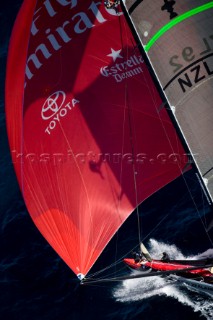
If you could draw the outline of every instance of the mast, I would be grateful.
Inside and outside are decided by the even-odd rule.
[[[182,141],[184,148],[189,154],[193,161],[192,165],[196,172],[196,175],[209,204],[212,205],[213,201],[213,152],[211,146],[213,136],[212,132],[213,112],[212,108],[210,107],[213,96],[212,90],[213,80],[213,36],[211,31],[213,28],[213,1],[203,4],[203,1],[197,1],[196,6],[192,1],[188,1],[185,5],[175,1],[152,1],[152,4],[147,4],[148,1],[137,1],[128,0],[120,2],[127,20],[129,23],[151,75],[164,102],[164,106],[167,110],[170,117]]]

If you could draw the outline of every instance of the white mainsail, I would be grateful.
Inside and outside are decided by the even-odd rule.
[[[204,187],[208,201],[212,204],[213,198],[213,150],[212,146],[213,136],[213,1],[190,0],[186,1],[150,0],[126,0],[124,5],[126,10],[154,70],[158,79],[182,134],[190,151],[199,172],[198,177]]]

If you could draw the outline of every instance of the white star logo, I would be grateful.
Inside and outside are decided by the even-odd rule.
[[[123,58],[120,54],[121,50],[117,50],[117,51],[111,48],[111,53],[106,56],[108,56],[112,57],[114,62],[115,62],[117,58]]]

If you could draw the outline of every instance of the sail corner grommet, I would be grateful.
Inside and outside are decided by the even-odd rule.
[[[81,274],[83,273],[78,273],[77,276],[79,280],[83,280],[85,276],[86,275]]]
[[[206,186],[208,185],[208,179],[207,178],[203,178],[203,181]]]
[[[174,114],[176,111],[176,107],[175,106],[171,106],[171,109]]]

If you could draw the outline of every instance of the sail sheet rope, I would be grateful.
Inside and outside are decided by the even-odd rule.
[[[130,134],[130,141],[132,152],[133,158],[132,165],[133,177],[134,181],[135,197],[136,211],[138,227],[138,239],[139,245],[140,247],[141,239],[141,228],[139,212],[138,192],[137,185],[137,173],[135,161],[136,160],[134,156],[135,154],[134,142],[136,141],[136,132],[134,135],[134,127],[131,110],[131,106],[130,102],[128,98],[128,85],[127,76],[125,79],[125,110],[127,107],[128,113],[128,119]],[[121,22],[120,18],[119,16],[120,31],[122,46],[123,49],[123,45],[122,36],[123,36]],[[127,57],[129,56],[128,47],[127,49]],[[125,69],[127,69],[127,65],[126,64]]]
[[[140,221],[138,196],[137,181],[137,172],[135,162],[135,156],[134,158],[135,152],[134,143],[136,140],[136,136],[134,133],[134,128],[132,116],[131,111],[131,105],[128,98],[128,77],[126,77],[125,80],[125,91],[124,89],[125,104],[123,122],[123,132],[122,151],[124,147],[124,125],[126,120],[128,121],[130,134],[129,139],[130,137],[130,141],[132,156],[133,156],[132,161],[132,170],[134,182],[135,202],[137,219],[138,227],[138,243],[140,246],[141,240],[141,226]],[[113,263],[98,271],[94,273],[89,275],[89,279],[91,277],[97,276],[97,275],[102,273],[107,270],[116,266],[121,263],[123,263],[123,259],[125,258],[126,254],[130,254],[131,250],[118,260],[118,259]],[[118,15],[119,26],[121,39],[122,49],[124,49],[123,40],[123,35],[125,32],[122,27],[120,17],[116,9],[116,12]],[[122,180],[122,171],[123,169],[121,164],[120,181],[120,183]],[[119,273],[120,272],[127,267],[123,266],[119,269]],[[125,114],[127,109],[127,113],[128,119],[126,119]],[[129,56],[128,51],[128,47],[127,50],[127,57]],[[138,246],[137,244],[133,250],[137,248]],[[111,274],[114,274],[114,270],[113,273]],[[124,67],[127,68],[127,66]]]

